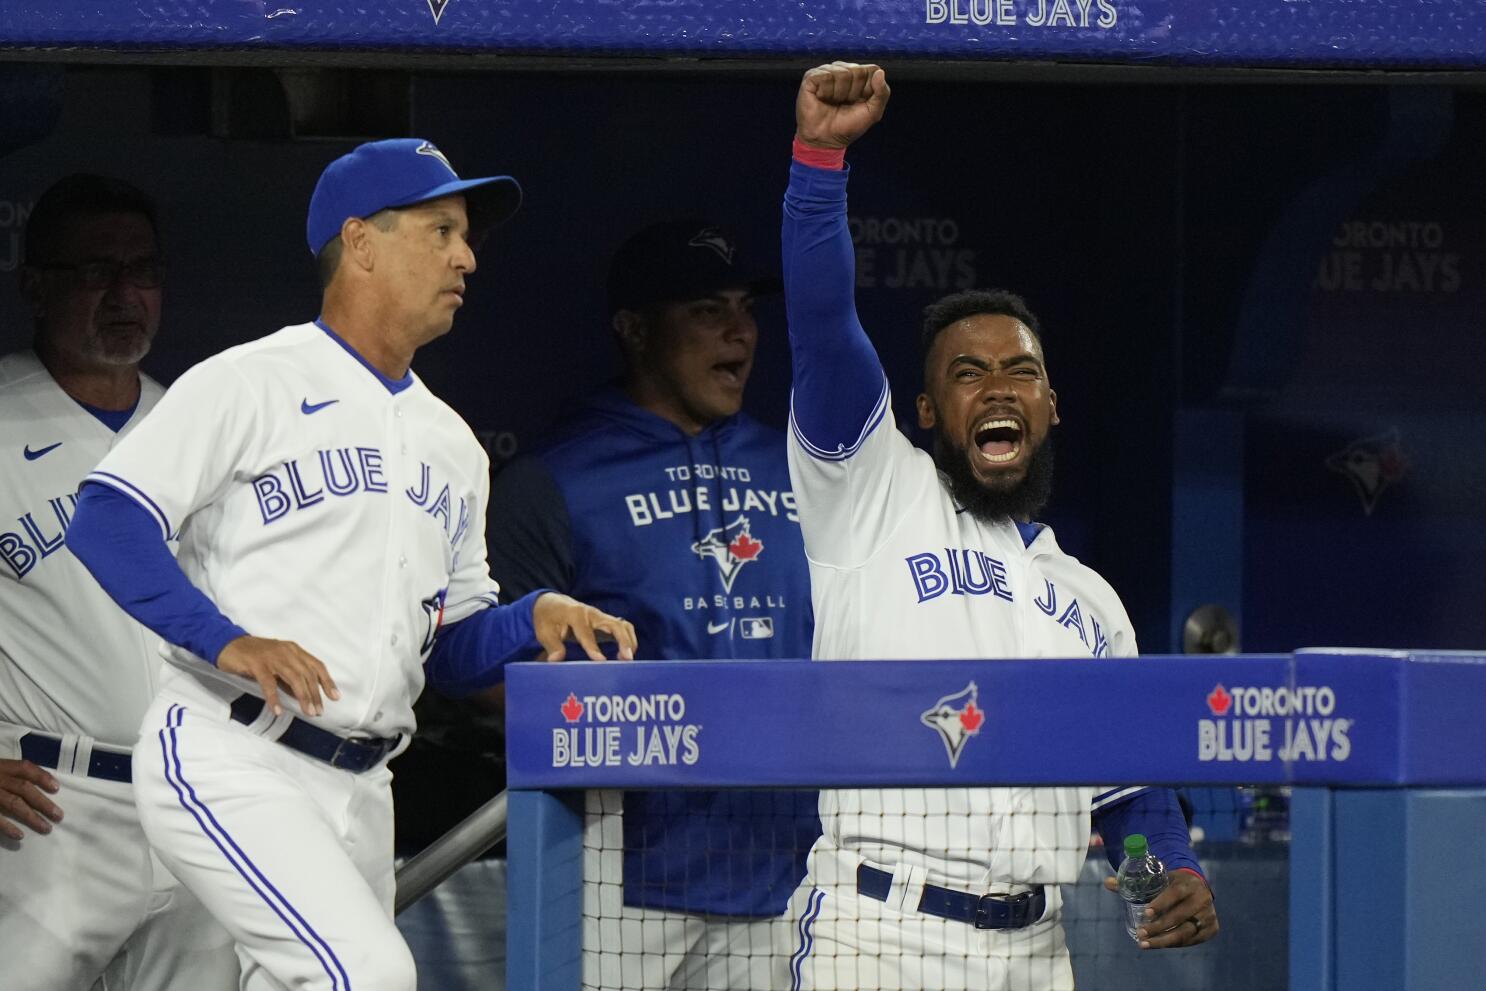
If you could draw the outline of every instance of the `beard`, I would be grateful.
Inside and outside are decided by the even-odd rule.
[[[933,454],[936,467],[947,476],[953,497],[960,506],[980,522],[990,524],[1005,522],[1030,522],[1048,502],[1052,490],[1054,455],[1051,435],[1045,436],[1030,456],[1026,470],[1021,479],[1004,487],[990,487],[975,476],[970,467],[966,448],[958,446],[941,432],[936,432]]]
[[[83,341],[81,350],[85,357],[101,365],[118,366],[137,365],[149,353],[154,335],[153,329],[142,328],[134,330],[122,331],[111,329],[94,329]]]

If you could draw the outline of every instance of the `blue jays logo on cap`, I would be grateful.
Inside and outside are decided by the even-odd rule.
[[[365,218],[386,209],[405,207],[456,194],[465,196],[472,235],[482,233],[513,215],[521,204],[521,186],[510,175],[461,180],[447,157],[431,142],[417,138],[368,142],[332,162],[322,173],[311,199],[306,226],[307,240],[312,254],[318,254],[329,241],[338,236],[346,219]]]
[[[457,173],[445,155],[435,146],[431,142],[425,141],[416,149],[416,154],[427,155],[436,158],[444,164],[455,178],[458,179]]]
[[[703,247],[711,249],[722,259],[725,264],[731,265],[733,260],[734,246],[721,231],[714,227],[707,227],[696,233],[688,242],[688,247]]]

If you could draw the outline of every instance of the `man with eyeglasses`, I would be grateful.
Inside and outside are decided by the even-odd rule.
[[[162,272],[153,202],[139,189],[116,179],[79,173],[58,181],[37,200],[26,229],[20,286],[36,327],[33,349],[0,358],[0,694],[0,960],[5,962],[0,984],[21,991],[66,991],[96,987],[211,991],[237,987],[239,967],[230,937],[152,855],[140,826],[133,796],[130,751],[146,708],[156,692],[161,661],[156,638],[115,605],[62,543],[84,475],[153,408],[163,389],[138,369],[160,325]]]

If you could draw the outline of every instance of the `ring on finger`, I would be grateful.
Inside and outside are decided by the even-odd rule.
[[[1194,929],[1194,934],[1202,932],[1202,922],[1198,917],[1194,916],[1189,919]]]

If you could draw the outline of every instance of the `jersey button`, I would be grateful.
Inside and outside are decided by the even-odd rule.
[[[398,635],[394,633],[391,635],[390,640],[391,644],[395,646],[399,640]]]
[[[406,568],[407,564],[407,560],[405,556],[399,558],[398,562],[399,568]]]
[[[403,412],[401,408],[397,408],[394,415],[398,418],[403,418]]]

